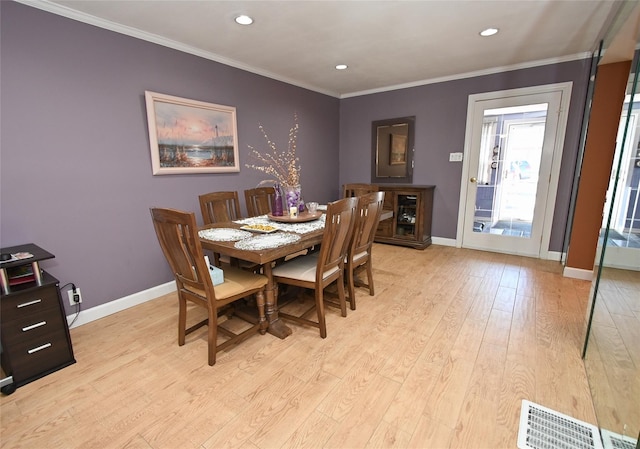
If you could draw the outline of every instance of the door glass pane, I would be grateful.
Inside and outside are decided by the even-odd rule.
[[[631,95],[626,96],[618,132],[617,143],[608,191],[606,197],[601,234],[601,241],[604,237],[605,230],[607,226],[608,212],[611,211],[610,226],[608,233],[606,245],[621,248],[633,248],[640,249],[640,199],[638,195],[640,187],[640,101],[631,102]]]
[[[523,106],[485,110],[481,142],[473,231],[513,237],[530,238],[534,217],[534,210],[545,128],[548,103]]]

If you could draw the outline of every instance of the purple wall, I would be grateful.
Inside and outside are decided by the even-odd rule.
[[[2,1],[1,6],[1,92],[0,243],[2,247],[34,242],[57,256],[41,265],[63,283],[72,282],[81,287],[86,309],[168,282],[172,277],[153,231],[149,207],[158,206],[194,211],[200,221],[198,194],[219,190],[242,190],[256,186],[264,177],[262,173],[244,167],[249,153],[248,144],[264,150],[266,145],[257,123],[262,122],[280,150],[286,149],[295,111],[300,125],[298,143],[304,198],[325,202],[337,198],[339,181],[335,163],[338,159],[339,100],[184,53],[68,19],[20,4]],[[144,95],[145,90],[237,107],[241,172],[232,174],[152,176]]]
[[[371,121],[411,115],[416,115],[416,146],[414,184],[436,184],[433,236],[455,239],[460,191],[461,163],[448,163],[448,153],[463,151],[468,94],[574,80],[570,115],[550,250],[559,251],[564,230],[586,88],[588,61],[580,61],[430,85],[340,100],[184,53],[68,19],[14,2],[1,2],[1,61],[0,246],[33,242],[55,254],[57,258],[42,265],[63,283],[73,282],[82,288],[84,308],[90,308],[170,281],[172,277],[152,229],[149,208],[157,205],[194,211],[200,222],[197,195],[215,190],[239,190],[252,187],[265,178],[261,173],[245,168],[250,146],[266,148],[257,123],[262,122],[280,150],[286,147],[294,112],[298,112],[300,127],[298,145],[305,198],[325,202],[337,199],[342,182],[369,182],[371,170]],[[145,90],[237,107],[241,172],[235,174],[152,176],[144,99]]]
[[[413,183],[419,185],[436,185],[432,229],[433,237],[456,239],[462,164],[449,162],[449,152],[464,152],[464,144],[468,96],[472,94],[563,82],[573,81],[572,94],[554,218],[549,250],[561,252],[568,211],[575,164],[579,146],[579,139],[590,64],[589,60],[570,62],[434,84],[345,99],[340,101],[340,183],[369,182],[371,174],[371,121],[415,115],[415,167],[413,173]]]

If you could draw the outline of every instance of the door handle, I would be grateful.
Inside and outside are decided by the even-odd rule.
[[[475,177],[471,177],[470,180],[470,182],[474,183],[477,182],[477,178]]]

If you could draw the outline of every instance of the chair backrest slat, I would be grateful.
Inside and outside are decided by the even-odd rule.
[[[348,184],[343,184],[343,198],[354,197],[358,197],[368,193],[375,192],[379,191],[379,186],[371,184],[359,183],[352,183]]]
[[[205,194],[199,196],[199,201],[204,224],[212,224],[236,220],[242,218],[238,194],[236,191],[226,191],[224,192],[213,192]]]
[[[259,188],[248,189],[244,191],[246,207],[247,208],[248,216],[252,217],[254,216],[265,215],[271,213],[273,199],[275,195],[275,191],[274,187],[257,187]]]
[[[215,296],[213,287],[204,258],[204,254],[197,234],[198,230],[196,223],[195,214],[172,209],[152,208],[151,213],[155,230],[163,253],[175,275],[178,289],[184,288],[182,284],[203,291],[210,291],[213,300]]]
[[[355,222],[356,211],[358,199],[354,197],[339,200],[328,204],[327,208],[325,226],[316,273],[317,282],[323,274],[336,268],[343,269],[345,256],[347,255],[349,245]]]
[[[370,193],[363,195],[358,198],[358,206],[356,214],[356,222],[353,233],[350,250],[351,255],[359,254],[365,251],[369,251],[373,243],[378,224],[379,223],[383,207],[385,192],[380,191]]]

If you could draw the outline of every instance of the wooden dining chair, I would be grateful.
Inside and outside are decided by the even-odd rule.
[[[380,191],[377,185],[361,183],[351,183],[349,184],[343,184],[343,198],[352,197],[357,197],[368,193]]]
[[[271,213],[272,204],[275,193],[274,187],[258,187],[256,188],[244,190],[245,200],[247,211],[249,217],[264,215]]]
[[[257,187],[259,188],[248,189],[244,191],[246,206],[247,206],[248,216],[253,217],[268,214],[272,212],[272,205],[275,194],[275,187]],[[307,249],[288,255],[275,262],[276,265],[283,262],[308,253]]]
[[[352,310],[356,310],[355,284],[368,287],[370,296],[374,296],[374,288],[371,252],[373,246],[373,242],[383,209],[385,192],[380,191],[366,194],[358,197],[358,204],[356,214],[356,219],[346,261],[345,269],[349,295],[348,300]],[[366,269],[367,275],[367,284],[363,284],[355,278],[356,270],[362,268]]]
[[[324,289],[333,283],[337,282],[338,297],[342,316],[346,316],[346,303],[344,283],[344,265],[355,221],[357,202],[357,198],[346,198],[328,204],[325,225],[322,242],[319,251],[298,257],[273,268],[272,273],[274,282],[315,290],[315,302],[313,306],[300,315],[289,314],[279,311],[279,317],[319,328],[321,337],[325,339],[327,334],[324,307]],[[305,317],[315,309],[317,316],[317,322]]]
[[[224,282],[214,287],[198,236],[195,214],[172,209],[152,208],[151,214],[158,241],[175,277],[179,303],[178,332],[178,344],[182,347],[185,343],[185,336],[204,325],[208,325],[208,365],[215,365],[217,352],[241,341],[257,331],[264,334],[267,327],[264,309],[264,290],[268,279],[264,276],[233,267],[224,267]],[[236,333],[222,326],[218,319],[222,308],[254,293],[260,318],[243,331]],[[187,329],[187,302],[207,309],[207,318]],[[219,334],[228,338],[219,344],[217,343]]]
[[[243,218],[240,211],[240,205],[237,191],[222,191],[218,192],[213,192],[205,194],[199,196],[199,201],[204,225],[228,222]],[[214,265],[221,266],[221,263],[232,264],[239,266],[244,269],[255,271],[259,269],[258,265],[245,261],[232,260],[227,256],[213,253]]]
[[[240,205],[237,191],[221,191],[219,192],[213,192],[205,194],[199,196],[199,201],[204,224],[212,224],[231,221],[241,219]]]

